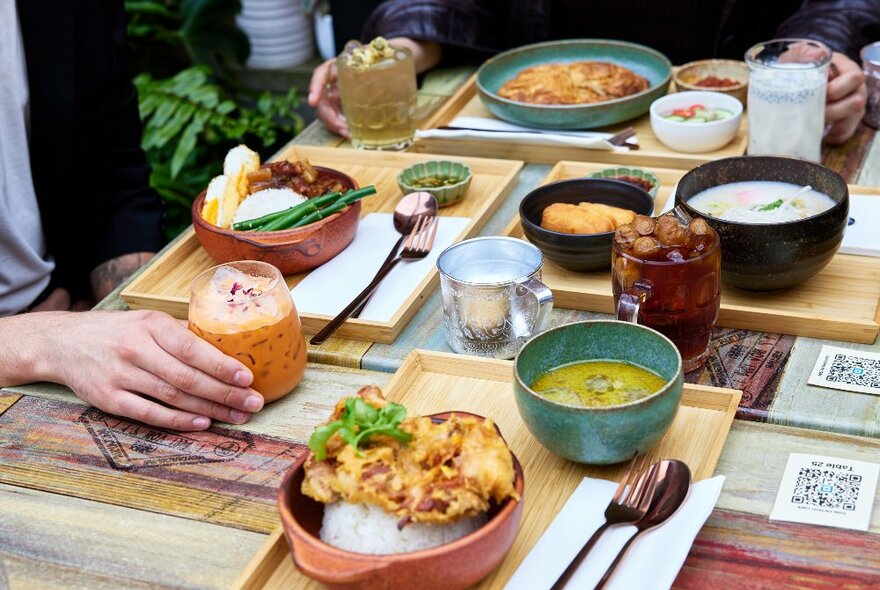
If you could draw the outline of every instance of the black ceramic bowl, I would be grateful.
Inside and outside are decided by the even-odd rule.
[[[522,201],[519,209],[521,224],[526,238],[541,250],[548,259],[565,269],[578,272],[600,271],[610,267],[613,231],[595,234],[568,234],[545,229],[540,226],[543,210],[552,203],[569,203],[592,202],[631,210],[646,215],[652,215],[654,203],[649,194],[640,188],[622,181],[591,178],[580,178],[560,181],[541,186],[529,193]]]
[[[718,232],[721,242],[721,275],[724,284],[748,290],[765,291],[795,286],[819,272],[832,258],[840,245],[848,219],[849,200],[847,184],[839,174],[821,165],[796,158],[765,156],[743,156],[717,160],[700,166],[687,173],[679,182],[676,192],[676,204],[681,205],[692,217],[702,217]],[[688,200],[706,189],[728,183],[754,180],[787,182],[801,186],[808,185],[833,199],[836,205],[822,213],[796,221],[768,224],[753,224],[720,220],[699,212],[687,205]]]

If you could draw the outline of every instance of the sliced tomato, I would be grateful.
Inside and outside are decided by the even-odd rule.
[[[696,110],[706,110],[703,104],[694,104],[689,107],[689,110],[693,111]]]
[[[679,116],[686,118],[689,118],[693,116],[693,111],[689,109],[674,109],[671,114]]]

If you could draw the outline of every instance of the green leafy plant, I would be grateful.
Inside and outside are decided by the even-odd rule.
[[[294,109],[300,104],[296,89],[292,88],[284,95],[250,92],[239,84],[236,75],[249,51],[247,39],[235,25],[234,17],[240,10],[239,0],[128,0],[125,5],[130,15],[128,32],[138,75],[133,79],[139,95],[140,113],[145,126],[142,145],[153,169],[150,182],[166,203],[166,235],[170,240],[189,224],[191,202],[222,169],[223,159],[228,149],[239,143],[246,143],[253,149],[264,154],[300,131],[304,123]]]
[[[308,443],[309,448],[315,453],[315,458],[320,461],[326,459],[327,443],[334,434],[339,433],[340,437],[360,453],[360,445],[373,436],[380,435],[389,436],[401,442],[409,442],[413,435],[398,428],[406,416],[405,406],[391,402],[379,410],[360,398],[347,398],[340,419],[318,427],[311,436]]]

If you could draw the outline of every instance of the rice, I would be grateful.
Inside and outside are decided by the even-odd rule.
[[[306,201],[306,197],[288,188],[270,188],[253,193],[240,203],[234,216],[233,223],[254,219],[273,213],[285,210]]]
[[[486,513],[447,524],[409,523],[399,531],[397,525],[399,518],[386,512],[380,507],[364,503],[355,504],[341,501],[325,505],[323,522],[320,534],[321,540],[338,548],[349,551],[368,554],[385,554],[411,552],[446,544],[474,531],[487,522]]]

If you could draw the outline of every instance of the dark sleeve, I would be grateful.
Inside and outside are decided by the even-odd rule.
[[[439,43],[443,48],[443,63],[482,59],[503,49],[506,18],[499,12],[503,3],[492,0],[387,0],[376,8],[365,23],[362,36],[364,43],[377,36],[388,38],[403,37]],[[493,12],[497,20],[493,26]]]
[[[874,40],[880,39],[880,0],[806,0],[798,11],[780,25],[777,31],[777,37],[807,38],[823,42],[829,46],[832,50],[847,54],[852,60],[859,61],[858,51],[865,45]]]
[[[113,16],[112,29],[113,48],[116,55],[106,82],[99,80],[105,96],[112,97],[100,114],[91,109],[82,120],[87,119],[86,127],[98,128],[105,141],[104,146],[99,148],[106,157],[104,171],[108,191],[104,194],[104,225],[94,265],[122,255],[138,252],[155,252],[162,247],[162,205],[159,196],[148,184],[151,170],[141,146],[142,128],[138,107],[138,98],[130,77],[127,64],[126,18],[120,1]]]

